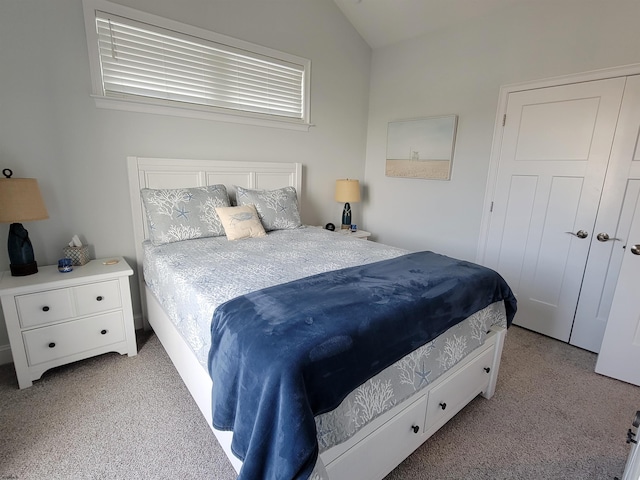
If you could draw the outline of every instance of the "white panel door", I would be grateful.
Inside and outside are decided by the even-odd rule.
[[[629,76],[626,82],[622,103],[597,217],[594,229],[582,287],[569,343],[594,352],[599,352],[607,323],[615,289],[624,254],[624,242],[629,231],[631,220],[629,205],[635,205],[635,198],[628,197],[635,188],[633,183],[627,187],[628,178],[640,178],[637,171],[639,162],[633,158],[639,155],[637,144],[640,127],[640,76]]]
[[[638,292],[638,284],[640,269],[640,245],[640,117],[640,77],[634,77],[636,96],[636,106],[634,110],[635,121],[623,125],[625,136],[632,142],[625,142],[623,154],[632,158],[628,175],[630,179],[626,188],[618,236],[624,240],[624,251],[620,270],[596,367],[596,372],[640,386],[640,296]],[[640,465],[640,459],[636,467]]]
[[[596,372],[640,386],[640,296],[638,289],[640,262],[640,180],[631,180],[629,184],[627,201],[623,210],[623,218],[627,212],[632,212],[632,221],[609,317],[596,366]]]
[[[596,219],[625,84],[625,78],[611,79],[511,93],[508,98],[506,124],[504,130],[491,219],[483,262],[503,275],[518,297],[519,309],[514,323],[564,341],[569,340]]]

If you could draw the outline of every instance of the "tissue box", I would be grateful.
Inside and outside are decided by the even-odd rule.
[[[63,248],[63,253],[65,258],[71,258],[73,266],[80,266],[84,265],[90,261],[89,254],[89,250],[88,246],[84,245],[79,247],[72,247],[68,246]]]

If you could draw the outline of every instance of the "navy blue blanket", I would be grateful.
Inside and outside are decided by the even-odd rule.
[[[384,261],[321,274],[261,290],[230,300],[217,308],[213,317],[209,369],[213,382],[213,424],[217,429],[233,431],[232,451],[244,462],[238,478],[247,480],[268,479],[307,479],[314,467],[318,453],[314,416],[335,409],[348,393],[379,372],[474,313],[497,301],[504,300],[509,326],[515,313],[516,301],[505,281],[494,271],[478,265],[429,252],[419,252]]]

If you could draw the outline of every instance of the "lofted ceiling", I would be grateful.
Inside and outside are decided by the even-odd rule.
[[[334,0],[343,13],[371,48],[375,49],[420,36],[435,30],[467,21],[486,14],[494,10],[520,2],[532,0]]]

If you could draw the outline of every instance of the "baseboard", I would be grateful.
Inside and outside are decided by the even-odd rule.
[[[5,344],[7,345],[0,345],[0,365],[8,364],[13,362],[13,359],[11,353],[11,349],[9,344]]]
[[[134,314],[134,329],[137,330],[145,328],[144,320],[142,314],[140,313],[136,313],[138,314]]]

